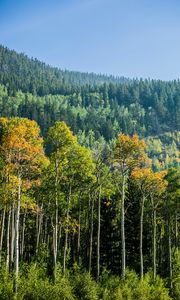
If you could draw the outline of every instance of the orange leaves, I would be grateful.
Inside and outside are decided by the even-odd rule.
[[[168,182],[164,179],[167,174],[167,170],[165,170],[163,171],[154,173],[154,183],[156,184],[154,184],[156,188],[161,193],[165,191],[168,184]]]
[[[17,171],[22,171],[22,168],[26,169],[26,173],[34,165],[36,169],[40,161],[43,162],[45,159],[43,148],[43,141],[39,134],[40,134],[40,130],[36,122],[27,119],[19,118],[12,118],[8,119],[0,118],[0,126],[2,129],[2,134],[0,151],[6,163]]]
[[[118,137],[117,143],[121,145],[122,149],[127,150],[127,152],[138,150],[140,151],[145,149],[146,146],[144,141],[139,139],[139,136],[136,134],[135,134],[131,137],[127,135],[124,134],[120,134]]]
[[[166,182],[165,177],[167,174],[167,170],[164,170],[160,172],[153,172],[153,170],[149,168],[136,168],[132,171],[131,176],[131,177],[135,183],[141,190],[144,193],[163,193],[165,190],[167,186],[167,180]]]
[[[19,118],[12,118],[8,119],[2,118],[0,120],[0,154],[3,160],[2,177],[3,178],[4,190],[8,192],[5,195],[5,201],[14,201],[17,197],[19,185],[21,186],[22,197],[27,197],[27,193],[31,188],[40,184],[39,177],[38,177],[41,171],[43,165],[48,163],[48,161],[44,154],[43,145],[43,139],[39,136],[40,130],[36,122],[27,119]],[[33,200],[32,201],[32,205],[34,205]]]
[[[142,184],[142,183],[147,181],[150,180],[151,176],[152,178],[152,173],[153,173],[151,169],[149,168],[136,168],[132,171],[131,175],[132,179],[138,183]]]

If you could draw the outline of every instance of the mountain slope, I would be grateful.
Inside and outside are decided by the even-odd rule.
[[[105,83],[121,83],[128,82],[128,79],[122,77],[118,77],[102,75],[97,75],[93,73],[84,73],[72,71],[63,70],[56,68],[50,66],[33,58],[29,58],[23,54],[19,54],[13,50],[9,50],[9,49],[0,45],[0,83],[6,85],[10,93],[14,93],[16,91],[21,90],[24,92],[30,92],[35,93],[41,96],[48,94],[66,94],[70,93],[75,90],[77,90],[77,86],[86,85],[84,84],[93,85],[99,85]]]
[[[0,93],[0,116],[21,116],[36,120],[41,127],[42,133],[45,134],[49,126],[54,124],[54,121],[63,120],[70,126],[74,133],[83,134],[88,135],[90,131],[96,140],[102,137],[108,141],[116,137],[119,132],[123,132],[129,134],[138,133],[141,137],[156,136],[164,134],[167,132],[176,132],[180,131],[180,81],[165,82],[158,80],[133,80],[129,81],[124,79],[92,74],[64,71],[46,65],[34,59],[30,59],[23,54],[19,54],[1,46],[0,51]]]

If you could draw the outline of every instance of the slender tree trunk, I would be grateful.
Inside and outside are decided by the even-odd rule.
[[[48,219],[49,218],[45,217],[45,221],[44,230],[44,237],[43,242],[47,244],[47,227]]]
[[[73,264],[74,264],[76,260],[75,247],[75,233],[73,230],[71,242],[72,246],[71,250],[72,248],[72,260]]]
[[[63,273],[65,273],[66,267],[66,259],[68,244],[68,225],[66,226],[65,237],[64,251],[63,260]],[[68,223],[68,219],[69,215],[67,212],[67,221]]]
[[[99,281],[100,269],[100,232],[101,226],[100,228],[101,224],[101,184],[99,187],[98,203],[98,221],[97,236],[97,281]]]
[[[164,228],[164,224],[163,221],[161,225],[160,236],[160,251],[159,264],[161,268],[161,273],[163,270],[163,236]]]
[[[176,250],[177,252],[179,248],[178,237],[178,223],[177,218],[178,220],[177,215],[175,215],[175,244]]]
[[[80,197],[79,200],[79,210],[78,223],[79,227],[78,225],[78,234],[77,249],[78,263],[79,265],[80,263],[80,245],[81,231],[81,208]]]
[[[143,224],[144,208],[144,202],[145,200],[143,195],[142,200],[141,206],[140,217],[140,275],[142,280],[144,275],[143,264]]]
[[[14,205],[15,205],[13,201],[12,207],[12,211],[11,224],[11,268],[12,268],[14,261],[14,249],[15,233],[15,228],[14,213]]]
[[[89,254],[89,272],[91,272],[92,256],[92,252],[93,236],[93,220],[94,204],[94,199],[92,196],[91,205],[91,214],[90,229],[90,239]]]
[[[169,255],[169,270],[170,286],[171,291],[173,287],[172,280],[172,274],[173,276],[172,271],[172,253],[171,238],[171,224],[169,219],[168,226],[168,239]]]
[[[125,239],[125,235],[124,218],[124,208],[125,192],[125,176],[123,173],[122,178],[122,189],[121,206],[121,253],[122,259],[121,263],[122,267],[121,274],[123,280],[125,277],[125,273],[126,263],[125,258],[126,260]]]
[[[62,229],[62,224],[60,221],[60,224],[58,234],[58,253],[59,251],[61,255],[61,243]]]
[[[156,218],[156,210],[157,209],[153,208],[153,279],[155,282],[156,276],[156,233],[157,229]]]
[[[5,206],[2,214],[1,229],[0,245],[0,262],[1,264],[2,256],[2,248],[3,244],[4,230],[5,216],[5,211],[6,213]]]
[[[65,273],[66,267],[66,259],[68,244],[68,236],[69,224],[68,226],[69,218],[69,209],[71,198],[71,186],[70,184],[69,193],[67,207],[67,211],[66,216],[67,220],[67,224],[65,232],[65,243],[64,248],[63,263],[63,273]]]
[[[41,210],[40,214],[38,218],[37,229],[37,233],[36,248],[36,255],[38,254],[40,241],[41,232],[42,228],[43,218],[42,208],[43,210],[43,205],[42,203],[40,210]]]
[[[55,164],[56,173],[55,182],[55,218],[54,235],[54,267],[54,281],[56,281],[56,273],[57,257],[58,241],[58,186],[59,176],[59,172],[58,161],[56,157]]]
[[[6,262],[6,267],[8,271],[9,269],[10,253],[10,230],[11,214],[11,208],[10,208],[8,213],[8,217],[7,232],[7,247],[6,245],[7,249]]]
[[[21,178],[19,174],[18,179],[18,197],[17,201],[16,216],[16,239],[15,256],[15,292],[17,292],[18,285],[19,267],[19,226],[20,212],[21,194]]]
[[[23,260],[24,248],[24,238],[25,232],[26,218],[26,213],[27,215],[26,209],[23,216],[22,232],[22,236],[21,251],[21,256]]]
[[[89,189],[88,196],[88,209],[86,214],[85,215],[85,228],[87,228],[87,240],[90,240],[90,222],[91,206],[91,194]],[[90,271],[89,270],[89,259],[90,247],[90,243],[86,243],[86,270]]]

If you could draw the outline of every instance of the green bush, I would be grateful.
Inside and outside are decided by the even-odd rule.
[[[77,272],[72,278],[72,283],[74,287],[75,295],[79,300],[98,300],[99,298],[99,288],[97,283],[92,278],[90,274],[88,273],[83,273]]]
[[[171,299],[169,295],[167,290],[164,285],[163,280],[158,277],[154,283],[153,282],[151,277],[149,273],[146,274],[143,280],[140,280],[137,274],[131,271],[126,271],[126,277],[124,280],[120,280],[120,278],[115,276],[110,276],[105,279],[102,279],[102,283],[101,292],[103,300],[169,300]]]
[[[179,300],[180,298],[180,252],[176,251],[175,252],[175,253],[173,261],[173,289],[172,293],[174,298],[175,299]]]
[[[125,279],[123,280],[118,276],[111,275],[107,272],[103,273],[100,283],[96,283],[89,273],[82,272],[77,267],[71,274],[67,271],[65,275],[62,274],[61,268],[57,268],[56,280],[55,284],[49,279],[46,273],[46,267],[42,265],[40,266],[34,263],[29,266],[22,264],[18,285],[18,292],[16,296],[13,292],[13,278],[7,271],[5,267],[0,268],[0,299],[3,300],[77,300],[170,300],[171,298],[168,294],[168,290],[165,286],[163,281],[158,275],[155,282],[153,282],[151,274],[147,273],[141,281],[138,276],[135,272],[127,270]],[[176,263],[176,269],[174,268],[174,276],[173,282],[174,290],[173,299],[179,299],[178,272],[178,263]]]
[[[36,264],[32,264],[28,270],[26,276],[22,276],[21,281],[21,286],[18,293],[20,298],[21,297],[25,300],[61,300],[59,299],[66,300],[74,300],[74,299],[68,278],[64,277],[60,272],[58,273],[56,283],[54,284],[50,282],[46,275],[45,269],[38,266],[37,268]]]
[[[0,270],[0,299],[2,300],[6,300],[13,299],[13,294],[14,296],[13,289],[13,280],[12,276],[8,273],[5,267],[3,266]]]

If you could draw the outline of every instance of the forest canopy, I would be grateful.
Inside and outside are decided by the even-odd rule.
[[[64,122],[57,122],[48,130],[46,142],[49,146],[49,152],[47,157],[43,149],[43,140],[40,136],[40,130],[36,122],[28,119],[15,117],[15,118],[0,118],[0,130],[1,136],[0,143],[1,201],[0,205],[1,213],[0,251],[1,277],[5,276],[7,283],[2,282],[0,291],[1,299],[7,299],[4,295],[4,288],[8,297],[12,296],[14,286],[15,295],[20,299],[38,299],[40,291],[33,288],[36,281],[42,289],[47,282],[46,298],[39,299],[48,299],[48,293],[54,289],[54,295],[61,293],[65,299],[86,299],[87,292],[89,299],[122,299],[129,293],[135,300],[135,294],[141,299],[170,299],[170,295],[177,300],[179,296],[178,274],[179,262],[178,250],[179,238],[179,200],[180,176],[179,169],[172,169],[160,171],[154,171],[151,167],[151,160],[147,155],[145,142],[136,135],[131,136],[123,134],[119,134],[113,145],[109,146],[105,143],[97,143],[95,148],[90,150],[80,145],[72,132]],[[132,279],[137,284],[136,289],[129,283]],[[28,287],[22,290],[25,279],[28,283]],[[146,298],[142,298],[142,286],[146,293]],[[127,270],[134,270],[140,275],[141,279],[134,273]],[[64,279],[66,286],[59,288]],[[14,273],[14,282],[9,275]],[[111,294],[106,291],[108,284]],[[163,281],[159,276],[165,279],[166,285]],[[154,296],[150,293],[154,288]]]

